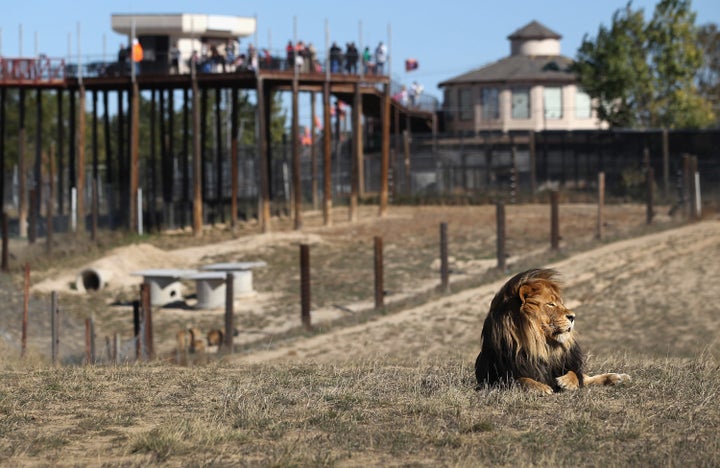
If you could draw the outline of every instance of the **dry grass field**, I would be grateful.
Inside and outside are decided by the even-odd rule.
[[[717,295],[720,278],[720,222],[713,212],[703,222],[687,225],[659,214],[653,226],[645,226],[643,205],[608,205],[605,242],[594,240],[595,206],[571,204],[561,205],[561,250],[550,251],[548,205],[507,206],[509,271],[495,271],[494,207],[392,207],[388,217],[380,221],[372,207],[363,207],[360,223],[348,223],[338,209],[333,227],[322,227],[320,214],[308,212],[302,232],[292,232],[290,220],[276,220],[273,235],[261,235],[251,223],[234,232],[217,226],[198,240],[183,231],[87,249],[82,242],[68,241],[53,261],[41,258],[36,247],[16,249],[16,265],[29,258],[35,266],[29,357],[18,359],[18,271],[3,277],[4,302],[0,366],[0,464],[16,466],[368,466],[670,465],[717,466],[720,462],[720,357]],[[147,269],[146,261],[179,262],[165,267],[195,267],[209,262],[266,260],[268,267],[255,271],[256,296],[235,302],[239,335],[235,353],[196,357],[188,367],[173,364],[173,334],[183,327],[221,328],[223,310],[201,311],[187,306],[154,310],[158,361],[140,364],[80,366],[84,317],[93,316],[98,337],[133,331],[127,301],[136,295],[136,284],[121,275],[105,291],[78,295],[67,285],[80,267],[109,259],[128,268]],[[567,302],[577,314],[579,340],[589,354],[589,373],[615,371],[631,374],[632,382],[616,387],[590,388],[543,397],[518,390],[475,389],[473,370],[483,320],[493,294],[512,273],[531,266],[550,266],[561,271]],[[300,329],[298,246],[301,242],[311,244],[314,332]],[[47,293],[41,283],[60,291],[63,322],[61,333],[62,367],[48,365],[49,338],[45,332]],[[373,311],[372,237],[384,237],[387,307]],[[438,223],[448,223],[451,264],[451,293],[438,291]]]

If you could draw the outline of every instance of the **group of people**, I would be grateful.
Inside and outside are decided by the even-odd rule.
[[[374,53],[366,46],[361,55],[354,42],[347,43],[344,54],[340,47],[334,41],[329,51],[330,67],[331,73],[337,73],[358,74],[359,72],[366,75],[371,74],[382,75],[388,56],[387,49],[382,40],[375,49]],[[362,68],[358,69],[358,62],[361,62]]]
[[[194,67],[197,72],[213,73],[211,72],[221,73],[239,71],[254,70],[258,70],[258,52],[252,43],[249,44],[246,53],[239,52],[239,42],[234,40],[229,40],[225,43],[209,43],[206,41],[202,41],[201,51],[193,50],[192,54],[188,61],[188,67]],[[181,54],[176,44],[174,44],[170,51],[171,63],[171,70],[175,73],[179,72],[181,60]]]
[[[285,60],[274,56],[265,48],[262,52],[262,58],[252,42],[248,46],[246,52],[240,52],[240,42],[232,39],[225,41],[202,40],[200,51],[194,49],[185,63],[177,43],[173,43],[167,54],[171,74],[181,73],[184,63],[191,69],[203,73],[220,73],[259,70],[261,60],[263,68],[274,69],[291,69],[295,67],[301,72],[323,72],[322,63],[318,60],[316,48],[310,43],[288,41],[285,50]],[[367,45],[361,53],[354,42],[347,43],[344,51],[334,41],[329,51],[329,65],[331,73],[378,75],[384,74],[388,56],[387,48],[381,40],[373,52]],[[140,63],[143,59],[143,50],[138,40],[134,39],[132,45],[128,47],[121,46],[117,61],[122,64],[132,61],[136,73],[140,73]]]
[[[405,106],[415,107],[419,105],[419,98],[422,93],[424,89],[423,86],[416,81],[413,82],[409,89],[406,85],[402,85],[401,90],[393,96],[393,99]]]

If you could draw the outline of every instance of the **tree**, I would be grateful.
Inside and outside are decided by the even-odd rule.
[[[698,34],[698,44],[702,48],[704,56],[704,61],[696,76],[699,92],[704,99],[710,103],[716,118],[716,125],[720,125],[720,33],[717,24],[711,23],[700,27]]]
[[[709,102],[698,92],[695,77],[703,62],[703,53],[697,42],[698,30],[694,25],[695,15],[690,9],[690,0],[662,0],[656,5],[652,20],[646,23],[642,9],[633,10],[631,2],[614,13],[611,27],[600,26],[597,37],[591,40],[586,34],[577,53],[573,67],[581,86],[595,101],[599,118],[607,122],[613,127],[640,127],[697,128],[709,125],[714,118]]]

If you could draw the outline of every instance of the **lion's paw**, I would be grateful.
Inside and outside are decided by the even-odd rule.
[[[580,388],[579,380],[578,380],[577,376],[574,372],[570,371],[564,375],[557,378],[556,377],[556,381],[560,387],[566,390],[576,390]]]
[[[630,376],[627,374],[609,373],[611,374],[607,374],[607,385],[615,385],[627,382],[631,380]]]

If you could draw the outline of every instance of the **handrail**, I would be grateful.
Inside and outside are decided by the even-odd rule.
[[[43,57],[35,58],[22,58],[0,57],[0,83],[5,84],[51,84],[64,83],[66,76],[65,63],[64,59]]]

